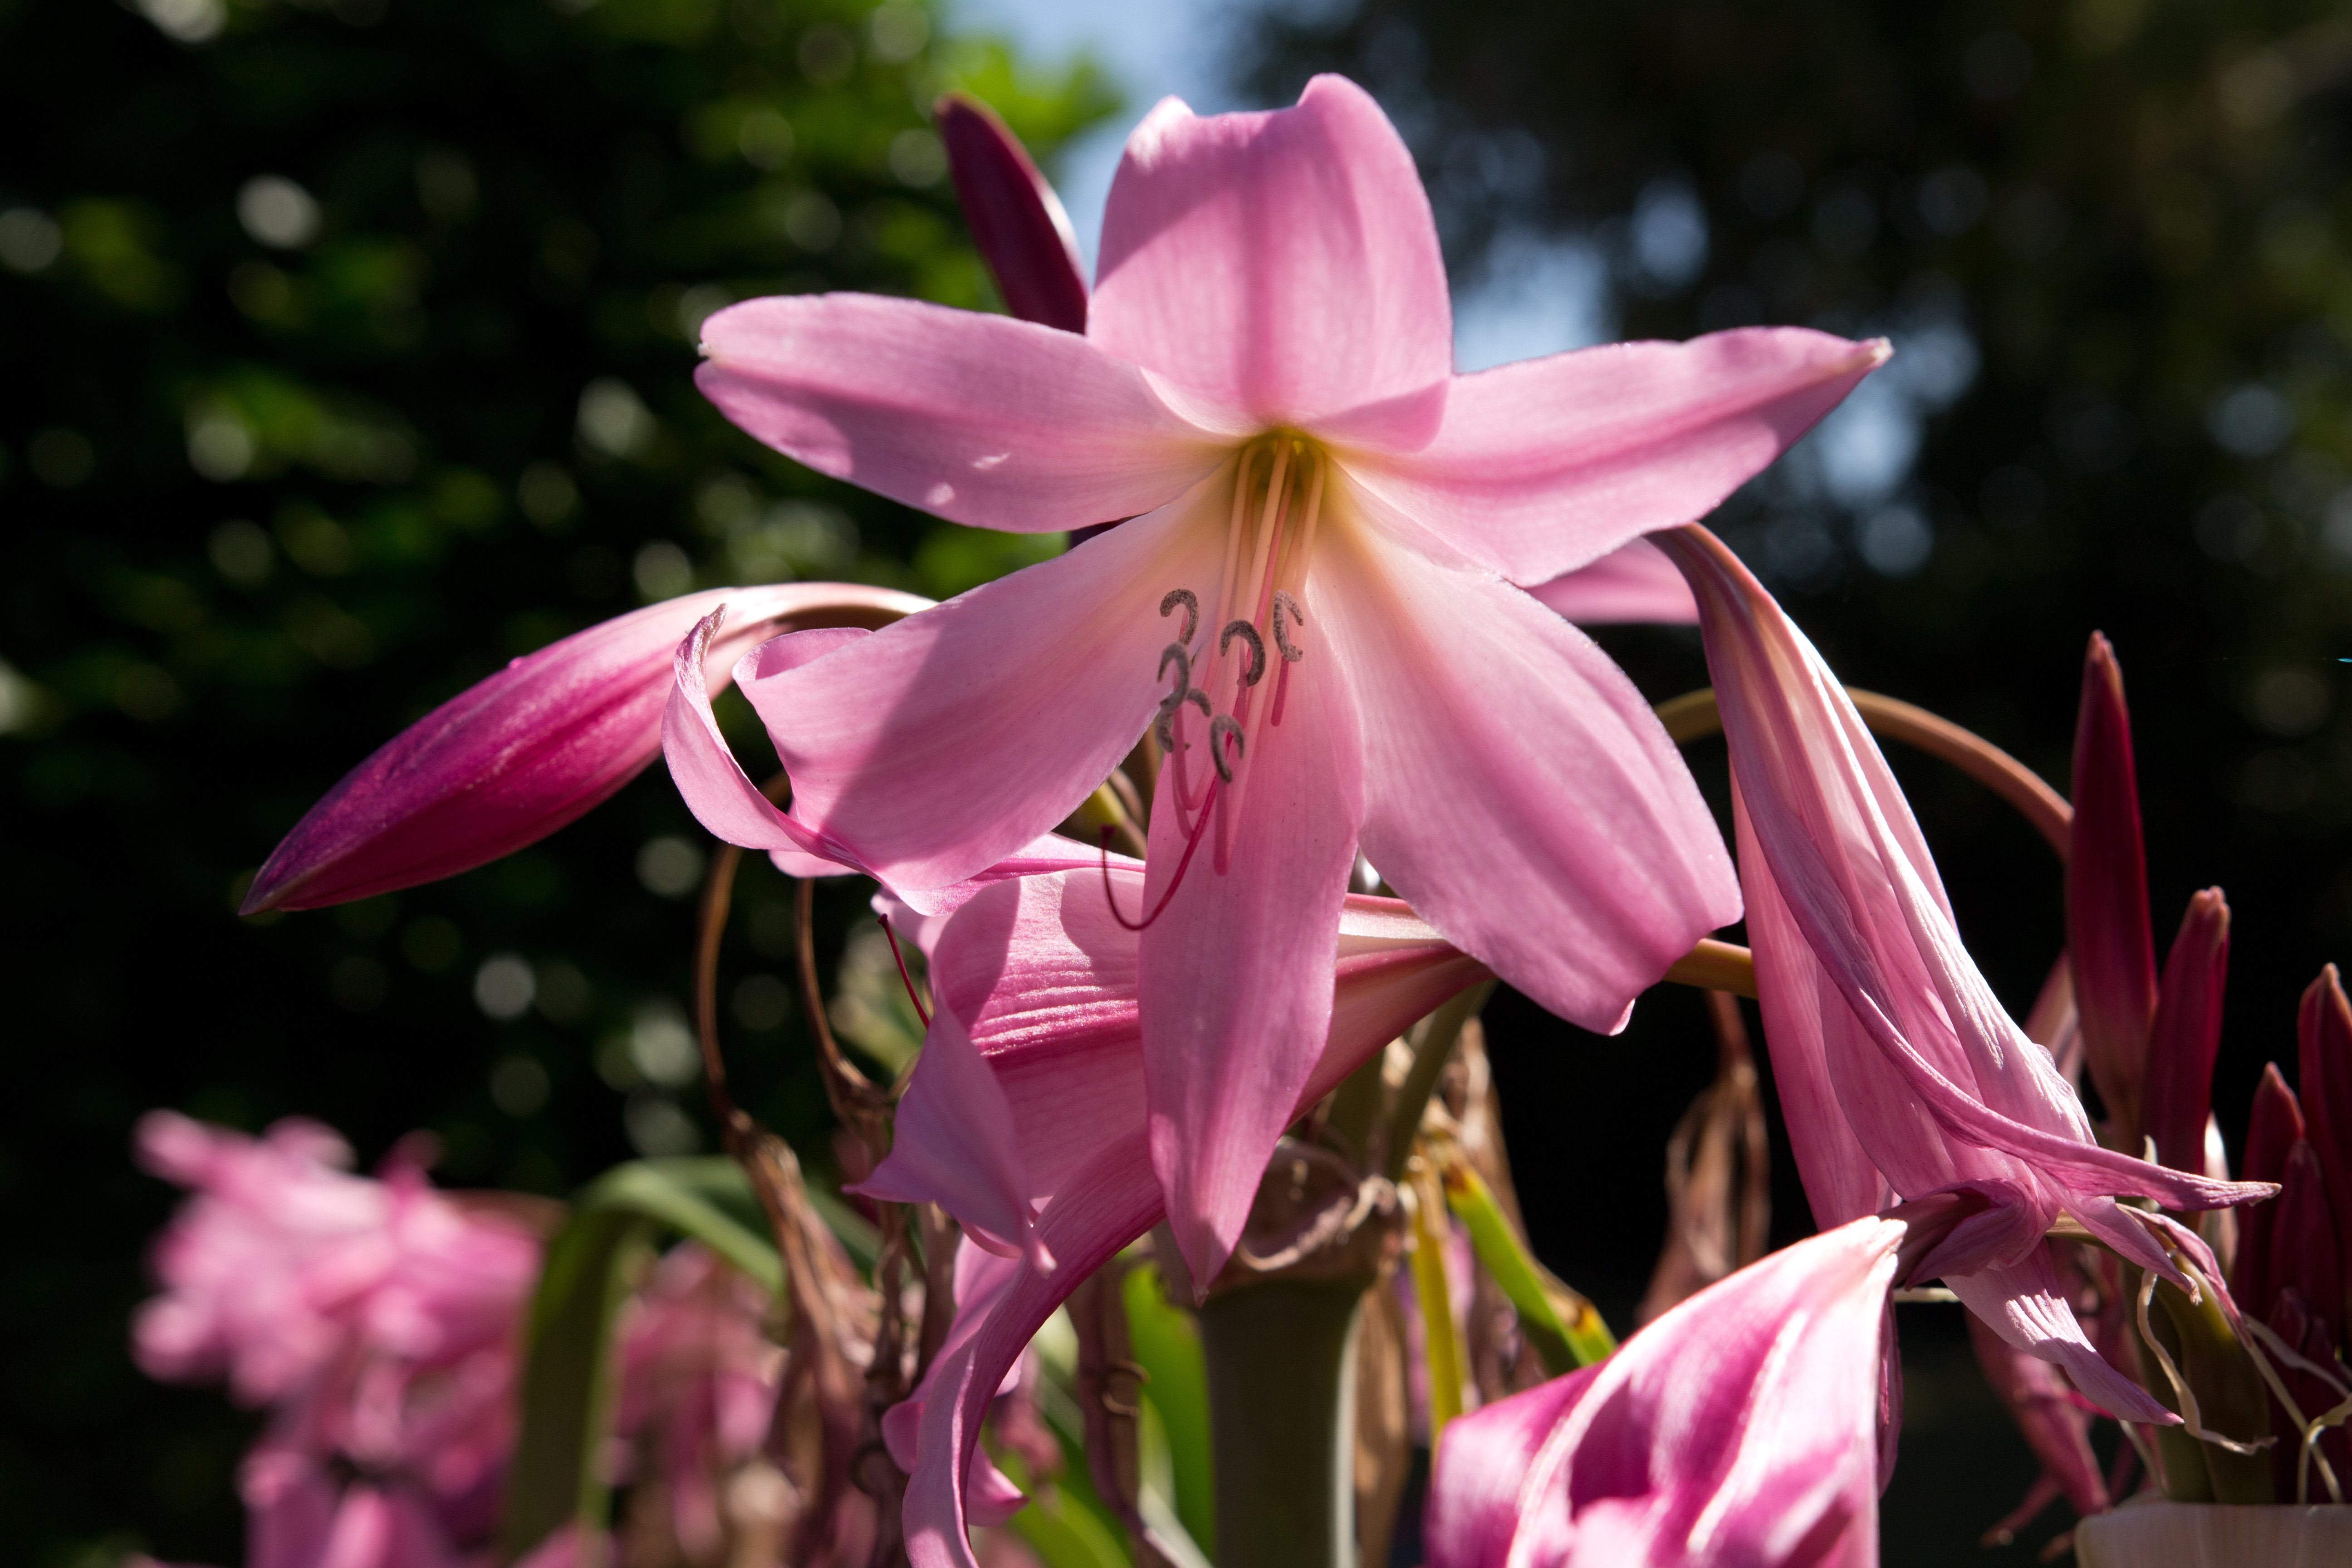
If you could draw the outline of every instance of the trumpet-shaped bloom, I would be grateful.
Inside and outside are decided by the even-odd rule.
[[[1864,1568],[1875,1565],[1882,1326],[1907,1226],[1900,1219],[1862,1218],[1767,1257],[1680,1303],[1631,1338],[1609,1359],[1455,1420],[1448,1426],[1434,1458],[1424,1531],[1430,1568],[1659,1568],[1737,1563],[1748,1568]]]
[[[709,591],[657,604],[600,624],[525,657],[431,711],[361,763],[305,815],[267,860],[245,897],[244,911],[321,907],[436,880],[496,859],[558,830],[614,794],[656,755],[674,648],[696,622],[723,602],[734,609],[732,641],[739,647],[784,626],[875,626],[926,606],[930,601],[895,590],[841,584],[789,584]]]
[[[893,1152],[858,1190],[882,1199],[940,1202],[963,1222],[971,1248],[958,1263],[956,1324],[916,1396],[891,1413],[885,1431],[911,1475],[906,1517],[910,1555],[919,1568],[971,1563],[964,1526],[1001,1517],[1018,1499],[976,1448],[980,1421],[1039,1325],[1101,1263],[1166,1214],[1150,1157],[1139,935],[1112,912],[1138,907],[1150,879],[1130,861],[1016,877],[977,887],[945,921],[920,920],[937,1010],[901,1106]],[[1487,972],[1393,900],[1349,896],[1341,913],[1327,1035],[1292,1112],[1309,1107],[1407,1025]],[[894,923],[910,911],[886,898]]]
[[[2168,1169],[2099,1147],[2074,1090],[2003,1009],[1962,946],[1932,858],[1883,756],[1828,667],[1761,586],[1714,536],[1693,526],[1662,539],[1695,590],[1732,762],[1743,882],[1767,1034],[1796,1160],[1817,1218],[1826,1225],[1965,1184],[2007,1195],[1947,1242],[1946,1282],[2007,1342],[2063,1367],[2089,1396],[2115,1414],[2162,1423],[2169,1415],[2095,1352],[2057,1288],[2042,1237],[2063,1210],[2129,1260],[2186,1284],[2147,1226],[2181,1243],[2179,1227],[2116,1203],[2118,1195],[2148,1196],[2174,1209],[2210,1208],[2263,1197],[2273,1189]]]
[[[1358,847],[1450,939],[1559,1015],[1605,1030],[1694,939],[1736,914],[1738,895],[1718,837],[1674,749],[1628,680],[1585,637],[1507,584],[1552,579],[1653,530],[1701,515],[1824,414],[1886,351],[1805,331],[1759,329],[1677,344],[1620,344],[1457,378],[1436,232],[1407,150],[1368,96],[1339,78],[1318,78],[1292,110],[1201,119],[1170,100],[1135,132],[1112,189],[1086,335],[900,300],[840,295],[751,300],[706,322],[700,385],[745,430],[811,466],[961,523],[1033,531],[1126,521],[1062,555],[777,675],[756,699],[793,779],[792,817],[901,890],[949,886],[1036,839],[1091,792],[1150,728],[1161,739],[1139,980],[1152,1164],[1194,1277],[1214,1275],[1327,1034],[1342,893]]]

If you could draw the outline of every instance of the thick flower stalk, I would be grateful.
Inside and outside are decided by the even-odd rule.
[[[2128,1261],[2194,1292],[2167,1248],[2177,1244],[2210,1262],[2201,1244],[2165,1217],[2119,1205],[2119,1196],[2152,1198],[2170,1209],[2204,1209],[2262,1198],[2274,1189],[2167,1169],[2100,1146],[2071,1087],[2002,1008],[1961,944],[1933,859],[1885,762],[1843,689],[1801,633],[1720,542],[1695,526],[1662,538],[1694,588],[1731,754],[1743,879],[1767,1036],[1797,1163],[1817,1219],[1827,1225],[1967,1184],[2003,1199],[1963,1226],[1975,1265],[1946,1273],[1946,1283],[2007,1342],[2063,1367],[2088,1396],[2116,1415],[2162,1424],[2175,1418],[2095,1351],[2058,1288],[2042,1237],[2063,1211]]]
[[[1695,939],[1737,913],[1737,888],[1705,805],[1638,692],[1587,639],[1518,591],[1707,510],[1825,413],[1886,351],[1801,330],[1743,331],[1682,344],[1622,344],[1457,378],[1436,232],[1407,150],[1365,93],[1323,77],[1289,110],[1202,119],[1171,100],[1138,128],[1113,187],[1085,337],[1031,323],[843,294],[750,301],[705,323],[703,390],[748,432],[810,465],[957,522],[1029,531],[1126,521],[1061,556],[778,674],[761,706],[793,783],[793,819],[900,890],[949,886],[1030,843],[1069,814],[1149,731],[1160,749],[1139,951],[1150,1160],[1195,1279],[1215,1274],[1326,1037],[1342,894],[1359,848],[1450,940],[1562,1016],[1606,1030]]]
[[[305,815],[264,864],[246,895],[242,910],[318,908],[432,881],[485,864],[546,837],[609,797],[658,755],[661,717],[670,691],[672,651],[698,621],[723,604],[731,608],[730,639],[737,648],[786,628],[878,625],[928,605],[930,601],[896,590],[822,582],[711,590],[656,604],[597,625],[525,657],[431,711],[361,763]]]
[[[1424,1530],[1430,1568],[1685,1568],[1737,1563],[1749,1568],[1875,1568],[1883,1338],[1887,1301],[1911,1228],[1900,1218],[1864,1217],[1769,1256],[1670,1309],[1605,1360],[1450,1423],[1435,1456]]]

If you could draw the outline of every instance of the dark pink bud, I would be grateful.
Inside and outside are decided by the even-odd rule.
[[[2148,1037],[2158,994],[2134,758],[2121,674],[2110,643],[2095,632],[2086,653],[2074,759],[2074,818],[2066,885],[2069,949],[2074,967],[2076,997],[2089,1071],[2129,1151],[2139,1149],[2142,1085]]]
[[[487,863],[551,834],[611,795],[657,755],[676,647],[701,617],[723,604],[730,608],[728,647],[737,651],[783,629],[829,626],[878,626],[929,604],[899,591],[842,584],[788,584],[706,591],[647,607],[595,626],[520,659],[415,722],[349,773],[299,821],[259,869],[241,912],[326,906],[439,879]]]
[[[2266,1065],[2250,1113],[2242,1179],[2251,1182],[2282,1183],[2290,1149],[2305,1137],[2305,1121],[2297,1100],[2273,1062]],[[2232,1294],[2245,1310],[2260,1315],[2277,1292],[2272,1268],[2272,1237],[2275,1202],[2244,1212],[2230,1280]]]
[[[2193,895],[2166,963],[2147,1053],[2143,1128],[2156,1142],[2159,1162],[2177,1169],[2203,1172],[2212,1068],[2221,1027],[2229,945],[2230,911],[2220,888],[2210,888]]]
[[[1086,332],[1087,319],[1087,293],[1072,227],[1057,195],[1003,121],[982,102],[963,94],[950,94],[937,100],[932,114],[948,156],[952,179],[976,247],[992,272],[1011,314],[1076,334]]]
[[[2352,1004],[2348,1004],[2336,966],[2329,963],[2305,994],[2299,1016],[2299,1087],[2307,1136],[2316,1153],[2326,1197],[2335,1217],[2337,1258],[2352,1255]],[[2335,1294],[2313,1299],[2313,1310],[2340,1327],[2352,1299],[2352,1280],[2341,1280]]]
[[[2272,1257],[2277,1289],[2299,1291],[2307,1310],[2331,1335],[2343,1318],[2340,1304],[2341,1263],[2335,1219],[2317,1153],[2308,1140],[2299,1140],[2290,1149],[2282,1180],[2282,1192],[2272,1206]]]

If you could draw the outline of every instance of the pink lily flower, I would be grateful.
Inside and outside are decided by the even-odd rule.
[[[980,1425],[1036,1330],[1096,1267],[1160,1221],[1167,1211],[1149,1156],[1139,936],[1116,911],[1133,910],[1147,891],[1146,870],[1129,861],[1019,876],[977,887],[948,920],[922,922],[937,1011],[898,1114],[901,1136],[860,1191],[877,1199],[941,1202],[966,1226],[967,1250],[958,1258],[956,1324],[916,1395],[889,1413],[884,1431],[911,1476],[905,1514],[910,1555],[919,1568],[970,1568],[965,1526],[1003,1519],[1021,1500],[977,1447]],[[1309,1107],[1402,1029],[1487,972],[1395,900],[1351,895],[1343,909],[1327,1038],[1294,1109]],[[895,926],[910,910],[884,899]]]
[[[151,1375],[175,1382],[226,1374],[241,1403],[271,1405],[275,1415],[239,1475],[250,1515],[251,1568],[308,1568],[330,1563],[364,1568],[454,1568],[489,1541],[514,1432],[521,1316],[539,1273],[541,1241],[519,1222],[453,1201],[426,1184],[411,1151],[396,1148],[376,1181],[348,1173],[349,1150],[331,1131],[308,1122],[280,1122],[261,1141],[155,1111],[137,1130],[138,1152],[149,1170],[196,1191],[158,1243],[153,1264],[165,1293],[142,1306],[133,1325],[133,1355]]]
[[[2058,1288],[2042,1237],[2062,1211],[2128,1260],[2191,1289],[2150,1230],[2214,1267],[2201,1243],[2167,1217],[2121,1206],[2118,1196],[2147,1196],[2172,1209],[2205,1209],[2259,1199],[2275,1189],[2168,1169],[2100,1147],[2071,1086],[2004,1011],[1962,945],[1931,857],[1886,763],[1833,675],[1782,610],[1720,542],[1695,526],[1661,538],[1694,588],[1732,759],[1742,878],[1767,1035],[1798,1165],[1817,1219],[1827,1225],[1965,1184],[2004,1199],[1962,1225],[1949,1247],[1974,1254],[1942,1269],[1946,1283],[2009,1343],[2063,1367],[2094,1402],[2130,1420],[2168,1423],[2170,1414],[2096,1353]]]
[[[618,616],[526,656],[436,709],[362,763],[304,816],[266,861],[245,897],[241,912],[322,907],[439,879],[497,859],[556,831],[614,794],[658,753],[660,716],[668,694],[672,650],[696,622],[723,602],[734,608],[737,647],[786,627],[875,625],[927,606],[931,601],[895,590],[842,584],[784,584],[692,594]]]
[[[1528,593],[1567,620],[1584,626],[1633,623],[1691,625],[1698,621],[1697,607],[1687,584],[1666,555],[1646,538],[1636,538],[1582,567],[1528,588]]]
[[[1434,1457],[1423,1534],[1430,1568],[1670,1568],[1738,1563],[1749,1568],[1873,1568],[1876,1563],[1881,1359],[1888,1296],[1910,1228],[1900,1218],[1863,1217],[1770,1255],[1685,1300],[1643,1328],[1605,1360],[1450,1423]]]
[[[1698,936],[1736,914],[1737,888],[1699,796],[1646,703],[1588,640],[1509,586],[1584,565],[1643,531],[1701,515],[1824,414],[1886,351],[1802,330],[1748,331],[1678,344],[1622,344],[1456,378],[1444,279],[1430,210],[1402,142],[1360,89],[1321,77],[1290,110],[1201,119],[1170,100],[1135,132],[1112,191],[1086,335],[896,300],[842,295],[751,300],[706,322],[702,389],[749,433],[814,467],[961,523],[1031,531],[1128,521],[1063,555],[804,663],[768,683],[763,712],[794,784],[792,817],[901,891],[949,886],[1029,844],[1068,814],[1154,726],[1167,753],[1155,804],[1140,978],[1152,1160],[1195,1277],[1216,1272],[1325,1036],[1345,878],[1360,846],[1446,937],[1561,1016],[1603,1029]]]

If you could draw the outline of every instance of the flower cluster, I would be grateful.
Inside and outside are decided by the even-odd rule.
[[[1386,1047],[1465,988],[1493,977],[1594,1031],[1745,912],[1754,986],[1803,1185],[1823,1231],[1665,1310],[1610,1360],[1494,1404],[1440,1437],[1430,1519],[1440,1564],[1875,1561],[1875,1502],[1900,1407],[1887,1291],[1899,1280],[1942,1279],[1996,1346],[2020,1405],[2069,1388],[2114,1415],[2155,1427],[2181,1420],[2078,1320],[2050,1239],[2053,1226],[2095,1240],[2150,1281],[2225,1307],[2224,1268],[2172,1214],[2289,1192],[2264,1234],[2260,1310],[2281,1335],[2333,1355],[2351,1215],[2337,1129],[2352,1129],[2352,1077],[2305,1048],[2308,1139],[2273,1093],[2275,1169],[2209,1170],[2200,1060],[2210,1075],[2226,911],[2196,904],[2159,988],[2145,935],[2144,879],[2115,838],[2078,830],[2070,881],[2081,1045],[2126,1137],[2102,1141],[2042,1025],[2021,1026],[1979,973],[1916,824],[1861,714],[1804,636],[1728,549],[1696,523],[1885,362],[1885,343],[1753,328],[1685,343],[1625,343],[1456,376],[1438,238],[1412,160],[1377,105],[1353,83],[1317,78],[1290,110],[1202,118],[1173,100],[1130,139],[1111,194],[1091,293],[1077,274],[1066,222],[1019,149],[982,114],[950,105],[943,127],[973,225],[1027,320],[839,294],[751,300],[705,324],[700,386],[725,415],[775,450],[960,524],[1070,532],[1067,552],[942,604],[822,584],[713,591],[651,607],[536,654],[436,712],[362,764],[277,852],[254,887],[254,906],[321,903],[446,875],[570,821],[652,758],[656,743],[698,817],[799,878],[859,872],[927,960],[933,1008],[910,1076],[856,1192],[882,1205],[938,1205],[962,1229],[924,1232],[930,1275],[920,1353],[877,1352],[873,1386],[910,1395],[872,1413],[861,1455],[886,1448],[905,1472],[905,1546],[919,1568],[971,1563],[970,1529],[1019,1507],[1022,1493],[979,1447],[1033,1337],[1100,1267],[1164,1226],[1162,1262],[1202,1296],[1267,1262],[1243,1246],[1284,1138]],[[674,1256],[623,1338],[645,1401],[623,1397],[624,1427],[657,1433],[673,1531],[690,1555],[718,1538],[709,1478],[759,1443],[772,1401],[751,1302],[705,1258]],[[1664,725],[1575,621],[1696,620],[1735,784],[1735,860]],[[729,751],[710,704],[730,679],[766,726],[790,784],[788,804],[753,784]],[[1298,1235],[1379,1243],[1402,1159],[1302,1221]],[[333,1449],[453,1510],[488,1472],[399,1450]],[[448,1355],[461,1341],[510,1383],[512,1349],[446,1332],[408,1351],[335,1320],[351,1355]],[[2142,936],[2085,938],[2081,911],[2139,896]],[[718,1318],[681,1384],[659,1326]],[[530,1276],[529,1238],[515,1236],[505,1323]],[[756,1166],[748,1118],[729,1135]]]

